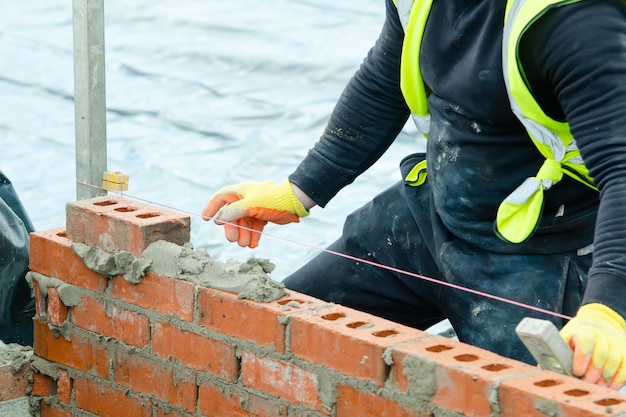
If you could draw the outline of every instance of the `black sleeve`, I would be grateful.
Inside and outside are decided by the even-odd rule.
[[[589,281],[583,303],[597,302],[610,306],[626,318],[626,3],[612,0],[596,0],[580,2],[553,10],[535,25],[522,44],[522,60],[534,94],[540,97],[540,103],[552,116],[563,117],[567,120],[586,164],[600,192],[600,202],[594,240],[593,264],[589,274]]]
[[[298,186],[319,205],[324,207],[341,188],[353,182],[355,178],[375,163],[388,148],[403,128],[410,113],[399,88],[401,50],[404,35],[393,0],[386,0],[386,19],[381,33],[376,43],[342,93],[332,113],[328,124],[321,137],[295,171],[289,176],[289,180]]]

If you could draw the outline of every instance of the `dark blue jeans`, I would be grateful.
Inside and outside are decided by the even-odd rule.
[[[398,182],[349,216],[344,225],[343,234],[329,249],[373,262],[433,278],[544,309],[573,316],[581,303],[592,255],[578,256],[576,252],[553,254],[511,254],[486,251],[455,237],[444,228],[431,206],[429,183],[416,187],[410,187]],[[511,358],[534,364],[533,359],[515,333],[515,327],[526,316],[551,320],[560,328],[564,324],[562,319],[397,272],[323,252],[283,281],[287,288],[325,300],[367,312],[414,328],[425,329],[445,318],[449,319],[460,340]]]

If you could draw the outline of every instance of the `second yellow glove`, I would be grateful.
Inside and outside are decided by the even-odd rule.
[[[623,318],[616,312],[607,306],[597,303],[581,306],[576,315],[561,331],[561,335],[574,351],[572,368],[574,374],[586,381],[616,389],[619,389],[626,384],[626,324]]]

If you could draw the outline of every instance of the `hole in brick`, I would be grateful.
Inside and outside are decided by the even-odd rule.
[[[122,212],[132,212],[137,210],[136,208],[128,207],[119,207],[121,208],[116,208],[115,211]]]
[[[97,202],[93,203],[94,205],[99,206],[108,206],[118,204],[118,202],[113,200],[105,200],[107,201]]]
[[[304,304],[304,301],[296,299],[283,299],[285,300],[280,300],[276,302],[280,305],[286,305],[292,303]]]
[[[436,353],[442,352],[453,349],[451,346],[443,345],[437,345],[426,348],[427,352],[428,351]]]
[[[565,395],[576,397],[581,397],[589,394],[589,392],[584,390],[578,389],[572,389],[574,390],[569,390],[564,392]]]
[[[242,364],[243,360],[242,357],[238,356],[236,356],[235,361],[236,359],[235,370],[237,377],[236,381],[241,379],[242,371]]]
[[[471,354],[463,354],[461,355],[455,356],[454,359],[461,362],[471,362],[479,359],[479,357],[475,355]]]
[[[37,300],[37,306],[39,315],[43,317],[47,317],[48,315],[48,297],[43,295],[42,293],[39,293],[36,298]]]
[[[550,380],[537,381],[539,382],[534,383],[535,386],[544,387],[550,387],[554,386],[559,385],[562,383],[561,381],[549,379]]]
[[[622,403],[623,401],[617,399],[609,398],[608,399],[604,399],[596,401],[594,403],[601,406],[612,406],[617,405]]]
[[[388,337],[393,335],[398,334],[398,332],[394,330],[381,330],[383,331],[379,331],[372,333],[374,336],[384,338],[384,337]]]
[[[491,364],[484,366],[481,368],[491,372],[497,372],[506,369],[511,368],[507,365],[501,364]]]
[[[346,325],[346,326],[350,328],[355,329],[359,328],[368,324],[367,322],[354,322]]]
[[[58,238],[59,237],[63,237],[63,238],[67,237],[66,232],[62,231],[64,232],[61,232],[57,233]]]
[[[146,219],[150,218],[159,217],[160,215],[156,213],[146,213],[144,214],[140,214],[136,216],[137,218]]]
[[[385,365],[384,370],[384,374],[383,378],[385,378],[382,380],[386,381],[388,380],[391,374],[391,370],[392,368],[390,365],[386,364]]]
[[[322,316],[322,319],[332,321],[338,320],[338,319],[346,317],[345,313],[338,312],[338,313],[327,314],[327,315]]]

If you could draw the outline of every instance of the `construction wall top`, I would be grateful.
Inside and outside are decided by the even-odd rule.
[[[382,417],[473,416],[477,417],[626,416],[626,395],[506,358],[445,337],[433,335],[339,305],[331,304],[259,279],[265,272],[262,262],[220,265],[190,247],[188,218],[129,200],[108,196],[67,204],[67,226],[31,234],[32,280],[37,300],[33,367],[35,371],[31,402],[39,416],[181,416]],[[151,246],[166,244],[198,262],[181,262],[154,258]],[[215,289],[211,279],[197,277],[205,273],[246,279],[240,288]],[[105,263],[126,258],[126,268],[102,267],[92,258],[86,263],[85,245]],[[268,290],[268,298],[251,299],[249,270],[254,270],[252,280]]]

